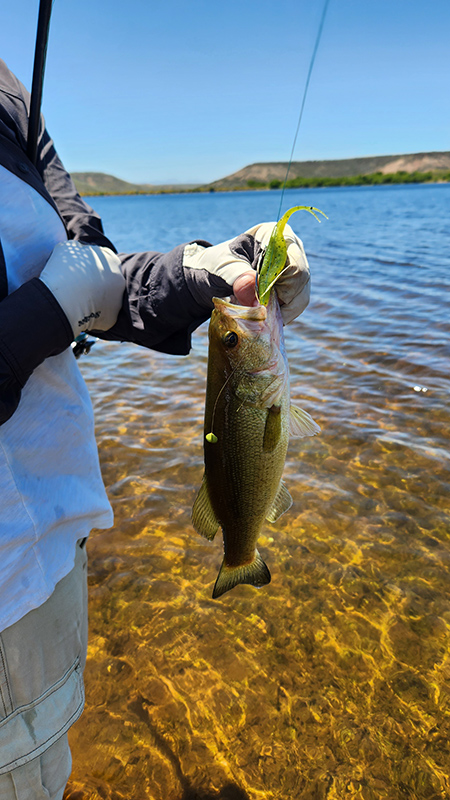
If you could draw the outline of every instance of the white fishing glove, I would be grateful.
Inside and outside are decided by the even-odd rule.
[[[288,324],[304,311],[310,300],[310,272],[302,242],[287,223],[284,229],[284,235],[287,245],[287,260],[285,269],[275,284],[276,293],[280,302],[280,308],[284,324]],[[245,232],[252,235],[264,251],[266,250],[274,227],[276,223],[272,222],[257,225]]]
[[[200,243],[190,243],[184,248],[183,265],[188,284],[197,301],[211,305],[211,298],[215,292],[219,297],[232,293],[235,282],[256,268],[268,244],[275,222],[258,224],[247,231],[243,235],[214,246],[205,246]],[[287,267],[276,283],[275,287],[280,303],[283,320],[285,324],[289,323],[305,309],[309,302],[310,288],[310,277],[309,268],[302,243],[290,226],[286,224],[284,234],[287,244]]]
[[[39,278],[52,293],[66,315],[74,333],[74,338],[84,331],[93,330],[106,331],[114,325],[121,307],[123,294],[126,284],[120,268],[120,261],[110,248],[70,240],[57,244]]]

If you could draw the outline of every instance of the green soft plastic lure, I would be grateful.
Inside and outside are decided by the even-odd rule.
[[[285,268],[287,256],[287,245],[284,236],[284,229],[287,222],[293,213],[299,210],[305,210],[311,213],[319,222],[321,221],[315,212],[318,212],[327,218],[325,214],[321,210],[314,207],[302,206],[296,206],[289,209],[276,224],[271,235],[267,249],[258,274],[258,298],[261,305],[267,306],[269,301],[270,291],[273,286]]]

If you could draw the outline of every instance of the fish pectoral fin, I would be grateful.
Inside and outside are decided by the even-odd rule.
[[[206,479],[204,475],[201,486],[194,503],[191,517],[192,523],[197,532],[212,542],[219,527],[219,523],[213,510],[210,499]]]
[[[271,582],[271,576],[268,568],[257,550],[255,550],[255,557],[252,563],[239,566],[227,566],[224,559],[217,577],[212,596],[214,600],[219,597],[239,584],[250,584],[258,588]]]
[[[266,520],[273,523],[292,506],[293,502],[292,498],[283,481],[281,481],[277,494],[267,515],[266,516]]]
[[[273,405],[269,409],[268,408],[263,440],[263,450],[266,452],[270,452],[274,450],[278,443],[281,435],[281,406]]]
[[[290,434],[294,437],[302,437],[315,435],[321,431],[320,427],[312,418],[309,413],[291,404],[290,409]]]

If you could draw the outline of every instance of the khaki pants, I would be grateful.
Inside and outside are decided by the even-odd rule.
[[[87,639],[87,560],[84,546],[76,545],[75,565],[72,571],[58,583],[51,597],[39,608],[32,611],[0,634],[0,799],[6,800],[61,800],[71,769],[71,759],[67,739],[67,731],[81,714],[84,703],[83,671],[86,657]]]

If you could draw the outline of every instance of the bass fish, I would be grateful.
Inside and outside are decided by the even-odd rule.
[[[316,434],[321,430],[307,412],[289,404],[289,369],[284,345],[283,324],[276,292],[271,292],[267,304],[248,308],[215,297],[209,332],[209,347],[204,436],[205,471],[202,484],[193,507],[192,522],[198,533],[212,541],[220,525],[223,533],[224,559],[213,590],[214,599],[242,583],[260,587],[271,582],[270,571],[255,547],[264,521],[275,522],[292,504],[292,499],[281,478],[285,461],[289,436],[307,436]]]

